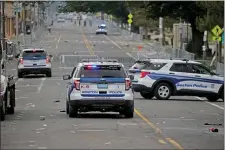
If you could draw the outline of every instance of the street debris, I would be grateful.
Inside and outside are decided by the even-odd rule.
[[[69,131],[72,133],[77,133],[74,131]]]
[[[47,127],[47,124],[43,124],[44,127]]]
[[[209,131],[213,132],[217,132],[220,131],[216,128],[209,128]]]
[[[206,123],[203,125],[211,125],[218,126],[222,126],[222,124],[212,124]]]
[[[40,116],[40,120],[43,120],[41,121],[45,120],[45,117],[47,116]]]
[[[104,144],[106,145],[111,145],[111,142],[107,142],[107,143]]]
[[[59,102],[61,101],[59,100],[55,100],[54,103]]]

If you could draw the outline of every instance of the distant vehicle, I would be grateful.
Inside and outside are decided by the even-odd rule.
[[[57,20],[58,24],[60,22],[64,23],[65,21],[65,19],[61,18]]]
[[[64,75],[63,78],[65,80],[70,80],[70,81],[67,87],[67,95],[66,99],[67,101],[66,106],[66,110],[67,114],[71,117],[76,117],[79,111],[80,112],[98,111],[105,112],[118,112],[123,115],[127,118],[133,118],[134,108],[134,100],[131,80],[133,76],[128,76],[124,68],[123,64],[117,62],[119,61],[109,60],[99,61],[87,60],[80,63],[75,67],[70,75]]]
[[[104,24],[100,24],[102,25],[98,26],[98,29],[96,31],[96,35],[100,34],[104,34],[107,35],[106,25]]]
[[[17,74],[18,72],[18,78],[22,78],[24,75],[33,74],[46,74],[47,77],[51,77],[52,76],[51,65],[51,59],[52,55],[48,55],[46,51],[43,49],[37,49],[33,48],[35,49],[23,49],[20,54],[17,55],[18,61]]]
[[[155,96],[158,99],[162,100],[166,100],[170,98],[170,96],[193,96],[206,97],[210,101],[216,101],[220,98],[224,100],[224,78],[211,71],[209,68],[198,62],[194,61],[185,60],[161,59],[151,59],[150,62],[141,69],[140,76],[137,83],[133,85],[134,92],[140,92],[141,96],[147,99],[151,99]]]

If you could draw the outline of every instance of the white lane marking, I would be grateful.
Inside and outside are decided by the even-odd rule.
[[[40,92],[44,84],[44,82],[46,79],[47,78],[42,78],[41,84],[40,84],[38,88],[37,93],[41,93]]]
[[[38,147],[38,149],[47,149],[47,147]]]
[[[121,47],[108,37],[104,35],[104,37],[110,41],[119,48],[122,49]]]
[[[206,103],[218,108],[222,110],[224,110],[224,108],[218,105],[207,101],[199,97],[195,97],[198,99],[205,102]]]
[[[102,132],[106,130],[77,130],[75,131],[88,132]]]
[[[17,99],[15,100],[22,99],[27,99],[29,97],[19,97],[14,99]]]
[[[17,86],[17,88],[30,87],[38,87],[40,85],[22,85],[20,86],[21,85]]]
[[[60,41],[61,37],[61,35],[60,35],[56,44],[56,50],[58,47],[58,45]]]
[[[122,50],[122,48],[112,40],[108,37],[104,35],[104,37],[110,41],[115,45]],[[126,53],[128,56],[136,60],[138,60],[130,54],[131,53]]]
[[[131,53],[126,53],[126,54],[135,60],[138,60],[130,54]]]

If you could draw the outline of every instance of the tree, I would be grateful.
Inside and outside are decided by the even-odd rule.
[[[224,2],[207,1],[207,2],[184,1],[180,2],[175,1],[171,1],[169,2],[144,2],[145,6],[144,6],[147,13],[147,17],[150,18],[167,17],[165,16],[171,17],[175,19],[181,18],[187,22],[191,23],[192,31],[192,46],[189,50],[189,51],[194,52],[199,56],[201,53],[203,41],[202,42],[203,36],[203,30],[211,28],[212,24],[219,23],[219,24],[223,24],[224,4]],[[200,23],[205,24],[200,31]]]

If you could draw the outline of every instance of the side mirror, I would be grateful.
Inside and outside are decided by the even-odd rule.
[[[19,58],[20,54],[18,54],[14,57],[16,58]]]
[[[70,75],[63,75],[63,80],[69,80],[70,79]]]
[[[134,80],[134,76],[133,75],[129,75],[129,78],[132,80]]]

